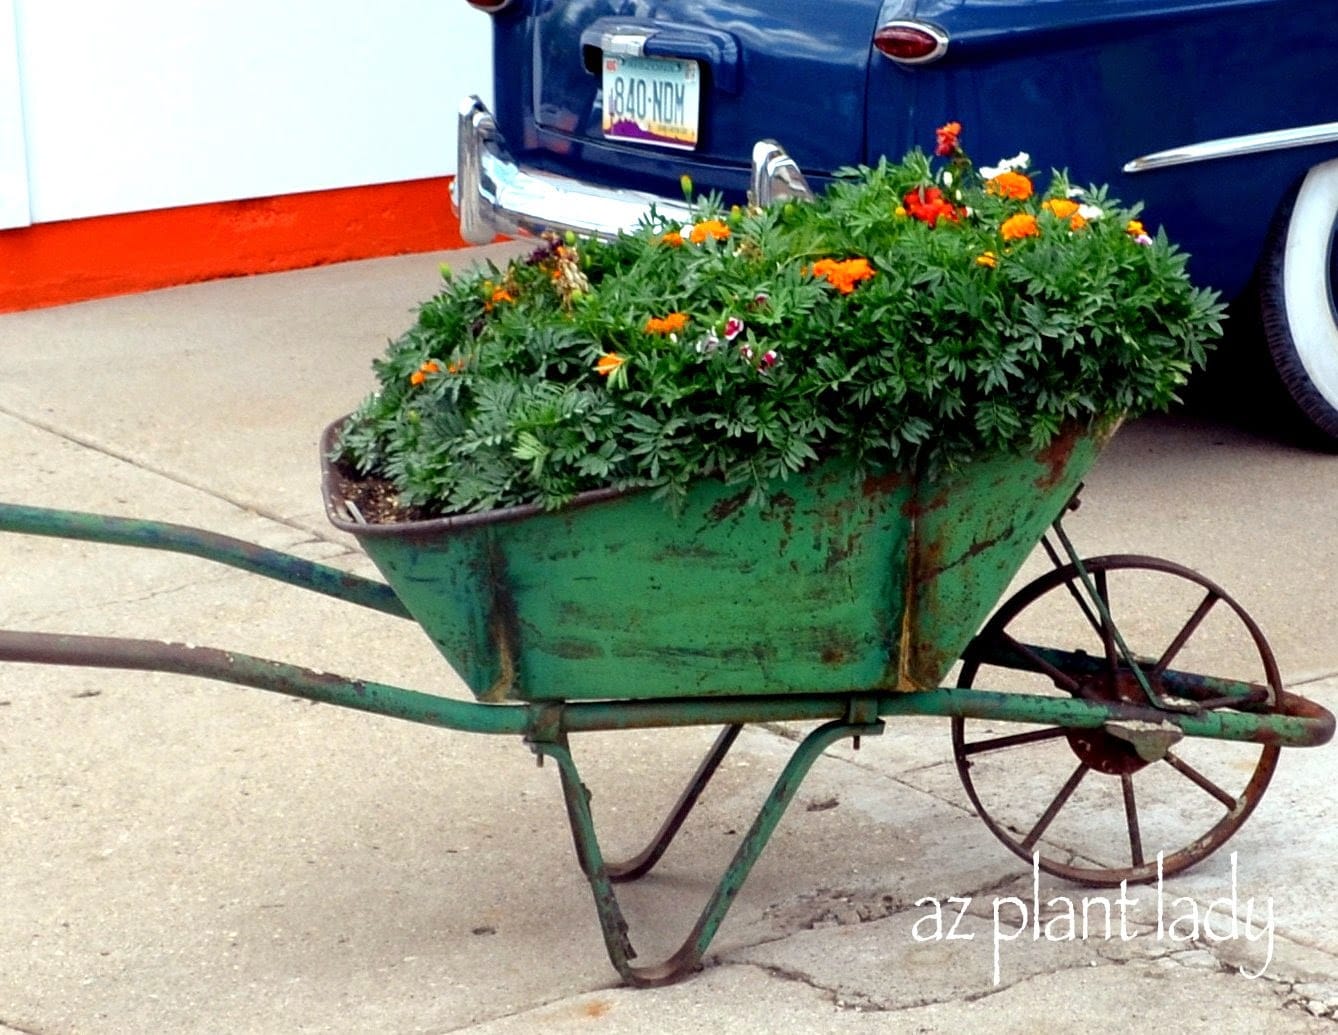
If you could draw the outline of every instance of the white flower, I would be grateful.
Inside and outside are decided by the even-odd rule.
[[[1086,221],[1091,222],[1102,218],[1104,214],[1104,210],[1098,206],[1087,204],[1079,205],[1077,212]]]
[[[992,179],[1004,172],[1024,168],[1030,164],[1030,155],[1025,152],[1021,152],[1010,158],[1001,159],[997,166],[989,167],[980,167],[979,172],[984,179]]]

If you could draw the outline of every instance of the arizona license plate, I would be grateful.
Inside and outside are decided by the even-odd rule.
[[[697,62],[688,60],[619,56],[606,54],[603,60],[603,132],[606,138],[631,141],[684,149],[693,149],[698,141],[700,99],[700,76]]]

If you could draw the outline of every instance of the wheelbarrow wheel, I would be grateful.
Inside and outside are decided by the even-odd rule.
[[[952,733],[956,765],[969,798],[986,826],[1014,853],[1048,873],[1096,887],[1145,882],[1182,871],[1207,857],[1234,834],[1256,807],[1275,770],[1281,750],[1277,746],[1196,738],[1152,745],[1137,731],[1111,724],[1094,730],[953,718]],[[1082,562],[1101,607],[1086,594],[1082,575],[1073,564],[1060,567],[1028,584],[1000,608],[965,652],[958,685],[1145,704],[1149,698],[1118,646],[1122,638],[1153,691],[1174,706],[1270,711],[1282,689],[1274,655],[1254,620],[1220,587],[1188,568],[1151,557],[1111,555]],[[1228,661],[1237,674],[1227,679],[1192,674],[1221,671]]]

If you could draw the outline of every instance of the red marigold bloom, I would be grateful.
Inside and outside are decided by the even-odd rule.
[[[936,155],[943,157],[950,157],[955,154],[959,147],[959,140],[962,129],[960,122],[952,121],[936,129]]]
[[[688,324],[688,317],[686,313],[680,312],[673,312],[662,318],[652,317],[647,320],[644,326],[646,332],[659,335],[667,335],[681,331]]]
[[[985,186],[988,193],[1016,200],[1025,200],[1031,197],[1034,191],[1034,187],[1030,179],[1025,175],[1012,170],[1007,170],[987,181]]]
[[[903,199],[904,206],[909,215],[934,227],[941,217],[954,222],[960,218],[960,211],[944,197],[939,187],[929,187],[910,191]]]
[[[1039,236],[1039,227],[1035,216],[1027,213],[1018,213],[1005,220],[1001,227],[1001,234],[1005,240],[1019,240],[1025,238]]]

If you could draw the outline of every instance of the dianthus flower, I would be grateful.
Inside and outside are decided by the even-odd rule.
[[[872,278],[876,274],[866,258],[855,258],[842,261],[830,259],[821,259],[812,266],[812,275],[825,279],[842,294],[850,294],[859,282]]]
[[[943,157],[952,157],[959,148],[959,139],[962,129],[960,122],[952,121],[936,129],[936,155]]]
[[[950,221],[957,221],[960,213],[943,195],[937,186],[910,191],[903,199],[904,206],[909,215],[918,220],[925,222],[931,227],[935,226],[940,218],[945,218]]]
[[[697,245],[703,244],[709,237],[717,241],[724,241],[730,237],[730,229],[723,221],[712,219],[695,224],[690,233],[690,242]]]
[[[649,334],[666,335],[676,333],[684,329],[688,322],[688,314],[681,312],[672,312],[663,318],[655,317],[648,318],[643,328]]]
[[[1035,216],[1027,213],[1018,213],[1005,220],[1000,229],[1003,239],[1009,241],[1038,236],[1040,231]]]
[[[988,193],[1014,200],[1025,200],[1031,197],[1034,191],[1033,185],[1030,179],[1025,175],[1012,170],[1007,170],[986,181],[985,188]]]

